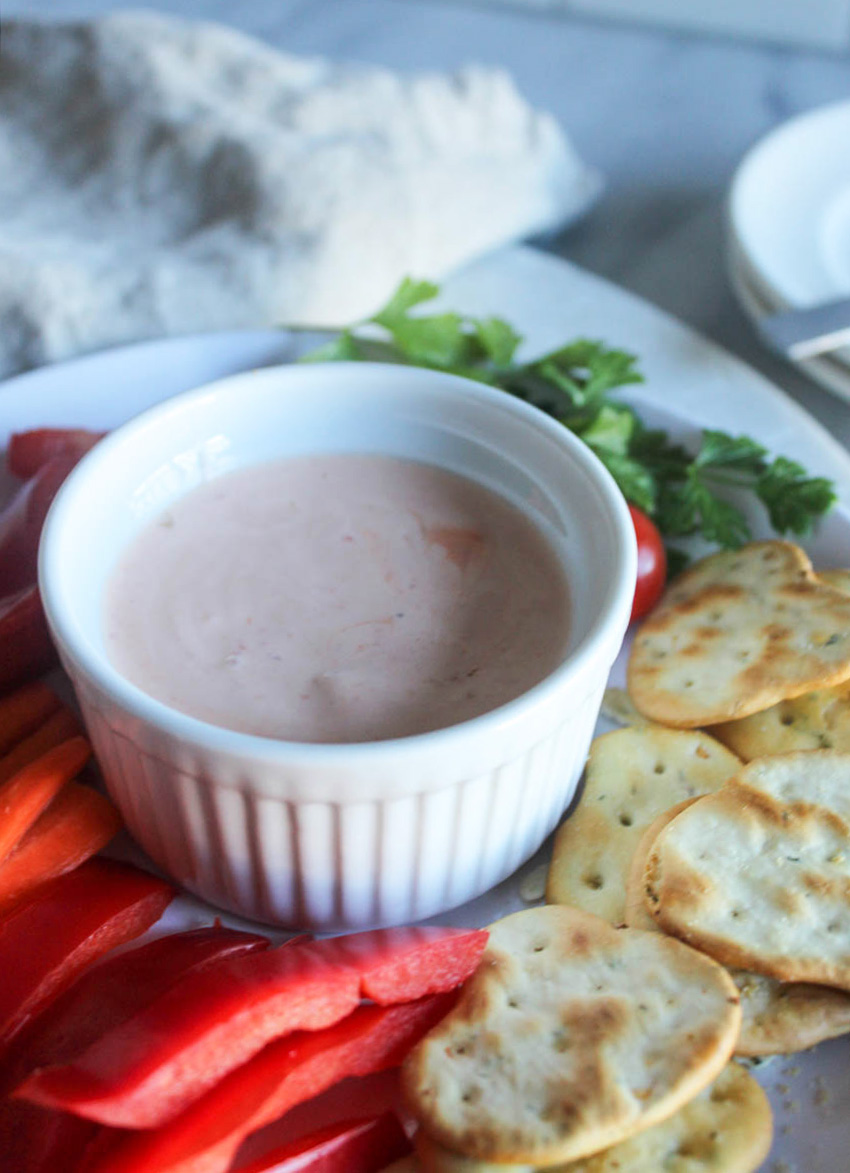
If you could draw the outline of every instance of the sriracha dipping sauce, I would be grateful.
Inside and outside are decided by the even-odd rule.
[[[557,667],[567,650],[569,591],[562,563],[549,540],[515,505],[476,482],[432,465],[383,455],[341,453],[291,457],[225,474],[196,488],[147,526],[122,554],[107,586],[104,622],[107,652],[117,670],[142,690],[171,707],[210,723],[250,734],[301,742],[350,743],[403,737],[449,726],[491,710],[523,694]]]

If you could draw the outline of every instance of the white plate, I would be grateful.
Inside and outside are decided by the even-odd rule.
[[[850,102],[845,101],[810,112],[785,123],[762,140],[747,154],[737,171],[732,184],[729,203],[731,226],[740,248],[769,291],[769,300],[779,308],[811,305],[850,293]]]
[[[445,288],[445,302],[473,313],[500,313],[525,331],[529,351],[538,351],[580,335],[601,338],[637,353],[648,383],[622,394],[650,420],[675,432],[682,440],[694,439],[701,426],[750,433],[771,450],[796,458],[812,471],[836,480],[842,502],[808,545],[816,563],[850,565],[850,456],[815,421],[761,376],[659,310],[596,277],[530,249],[514,248],[481,260],[452,279]],[[289,358],[293,352],[288,337],[270,332],[242,332],[150,343],[117,350],[25,374],[0,385],[0,448],[13,430],[48,424],[110,427],[167,396],[225,374]],[[759,1069],[757,1075],[769,1092],[776,1116],[776,1141],[766,1169],[803,1173],[835,1173],[846,1168],[850,1138],[850,1069],[847,1040],[841,1039]],[[538,874],[548,854],[546,847],[517,874],[494,891],[441,920],[480,925],[523,906],[519,885]],[[158,927],[176,928],[209,921],[212,913],[197,901],[180,897]],[[612,680],[622,684],[624,657],[620,657]],[[763,522],[755,517],[756,532],[763,532]]]
[[[753,323],[757,325],[762,318],[776,311],[777,307],[770,302],[768,295],[736,245],[735,240],[730,240],[727,258],[727,268],[732,288],[739,303]],[[850,356],[850,348],[843,348],[831,355],[823,355],[803,360],[786,359],[820,385],[850,403],[850,370],[842,355]]]

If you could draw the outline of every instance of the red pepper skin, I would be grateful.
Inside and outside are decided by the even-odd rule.
[[[171,1120],[227,1073],[248,1060],[270,1041],[296,1030],[315,1030],[330,1026],[354,1010],[362,995],[388,1000],[397,989],[399,1001],[454,987],[473,970],[487,938],[486,932],[447,929],[403,930],[378,931],[307,943],[237,959],[198,974],[192,974],[121,1027],[105,1035],[72,1063],[34,1073],[16,1093],[34,1102],[72,1112],[118,1128],[155,1128]]]
[[[21,479],[28,479],[36,475],[45,464],[57,457],[70,457],[78,461],[107,433],[81,429],[59,428],[39,428],[11,434],[6,454],[7,467],[11,474]]]
[[[70,1115],[15,1100],[0,1101],[0,1168],[6,1173],[74,1173],[78,1168],[86,1148],[98,1130],[97,1125]]]
[[[4,1063],[0,1081],[0,1092],[11,1089],[37,1067],[66,1063],[86,1049],[107,1031],[125,1022],[189,973],[236,956],[265,949],[270,945],[269,938],[216,925],[161,937],[136,948],[106,959],[87,971],[23,1033]]]
[[[33,584],[23,589],[0,599],[0,647],[2,651],[0,658],[0,693],[36,677],[49,668],[56,659],[56,653],[48,628],[37,585]]]
[[[30,898],[13,909],[0,922],[0,1057],[22,1030],[73,982],[80,972],[113,947],[137,937],[158,920],[175,893],[171,885],[139,869],[107,860],[92,859],[65,875],[38,887]]]
[[[381,1005],[390,1005],[453,989],[472,974],[488,941],[487,930],[457,929],[439,926],[403,927],[362,932],[320,942],[327,955],[355,968],[361,976],[361,994]]]
[[[458,996],[454,991],[391,1007],[363,1006],[337,1024],[322,1031],[298,1033],[269,1045],[250,1061],[227,1076],[176,1119],[160,1129],[115,1137],[114,1146],[84,1167],[84,1173],[225,1173],[244,1138],[296,1107],[350,1076],[365,1076],[397,1066],[412,1047],[452,1009]]]
[[[259,1159],[238,1168],[238,1173],[349,1173],[376,1173],[411,1151],[412,1146],[394,1113],[388,1112],[380,1116],[364,1119],[344,1121],[303,1137],[271,1151]]]
[[[42,527],[51,503],[61,485],[78,461],[76,457],[58,456],[41,467],[36,475],[22,485],[0,515],[0,595],[12,594],[37,582],[37,556]]]
[[[16,1094],[48,1106],[58,1107],[116,1127],[153,1128],[175,1116],[225,1074],[262,1048],[270,1039],[297,1029],[318,1030],[351,1013],[359,1001],[359,980],[355,971],[326,963],[311,943],[240,957],[188,976],[125,1024],[104,1035],[70,1064],[41,1070],[26,1080]]]

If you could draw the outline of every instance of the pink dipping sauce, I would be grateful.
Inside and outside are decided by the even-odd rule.
[[[106,649],[115,667],[135,685],[167,705],[211,723],[251,734],[315,743],[363,742],[412,735],[456,724],[513,700],[546,677],[563,659],[568,636],[569,592],[561,562],[547,539],[518,508],[475,482],[430,465],[380,455],[332,454],[290,458],[228,474],[198,487],[132,541],[108,583],[105,616]]]

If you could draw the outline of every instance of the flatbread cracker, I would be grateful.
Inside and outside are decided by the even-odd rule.
[[[702,955],[665,936],[614,928],[599,918],[561,905],[519,912],[494,924],[480,967],[467,984],[455,1009],[410,1054],[402,1067],[402,1084],[410,1105],[426,1131],[444,1147],[479,1160],[550,1165],[591,1155],[665,1119],[715,1078],[732,1052],[741,1022],[737,992],[726,971]]]
[[[738,1063],[727,1065],[713,1083],[666,1120],[623,1142],[587,1159],[548,1167],[548,1173],[659,1173],[663,1170],[667,1173],[753,1173],[768,1155],[772,1141],[772,1114],[767,1097],[757,1082]],[[417,1143],[423,1173],[533,1173],[535,1167],[481,1162],[452,1153],[420,1132]]]
[[[628,665],[628,690],[637,709],[652,720],[676,727],[697,727],[737,719],[812,690],[834,686],[850,679],[850,595],[818,581],[805,551],[790,542],[755,542],[734,551],[723,551],[702,560],[679,576],[635,636]]]
[[[742,1022],[735,1055],[751,1057],[790,1053],[809,1048],[822,1041],[850,1032],[850,995],[842,991],[807,983],[786,983],[741,969],[731,968],[729,972],[741,995]],[[633,928],[661,931],[657,921],[649,911],[645,897],[644,875],[647,861],[658,835],[677,815],[698,800],[688,800],[656,818],[643,834],[634,855],[628,878],[626,908],[626,924]]]
[[[690,798],[679,803],[658,815],[643,832],[635,849],[630,865],[626,884],[625,923],[627,927],[647,931],[662,931],[657,919],[649,910],[646,899],[644,874],[650,853],[660,832],[684,810],[693,805],[698,799]]]
[[[716,791],[727,778],[740,769],[741,761],[707,734],[697,731],[668,730],[653,724],[628,728],[600,736],[592,743],[586,769],[585,786],[577,808],[557,831],[545,894],[549,903],[572,905],[601,916],[614,925],[624,923],[627,870],[641,834],[657,815],[683,799]]]
[[[436,1141],[421,1129],[417,1133],[415,1139],[416,1150],[423,1173],[535,1173],[540,1166],[497,1163],[482,1161],[455,1153]],[[557,1166],[553,1172],[557,1173]]]
[[[647,862],[645,881],[650,908],[663,928],[724,963],[786,981],[806,981],[850,990],[850,755],[824,751],[810,751],[752,761],[717,793],[701,798],[659,833]]]
[[[818,569],[816,573],[817,578],[828,585],[850,594],[850,569],[844,568],[831,568],[827,569]]]
[[[771,1147],[773,1128],[770,1105],[761,1086],[735,1062],[728,1065],[712,1085],[662,1123],[604,1152],[550,1173],[662,1173],[753,1173],[767,1157]]]
[[[802,750],[827,749],[850,752],[850,682],[830,688],[812,691],[790,700],[785,700],[763,711],[738,720],[711,726],[709,732],[745,761],[760,757]]]

